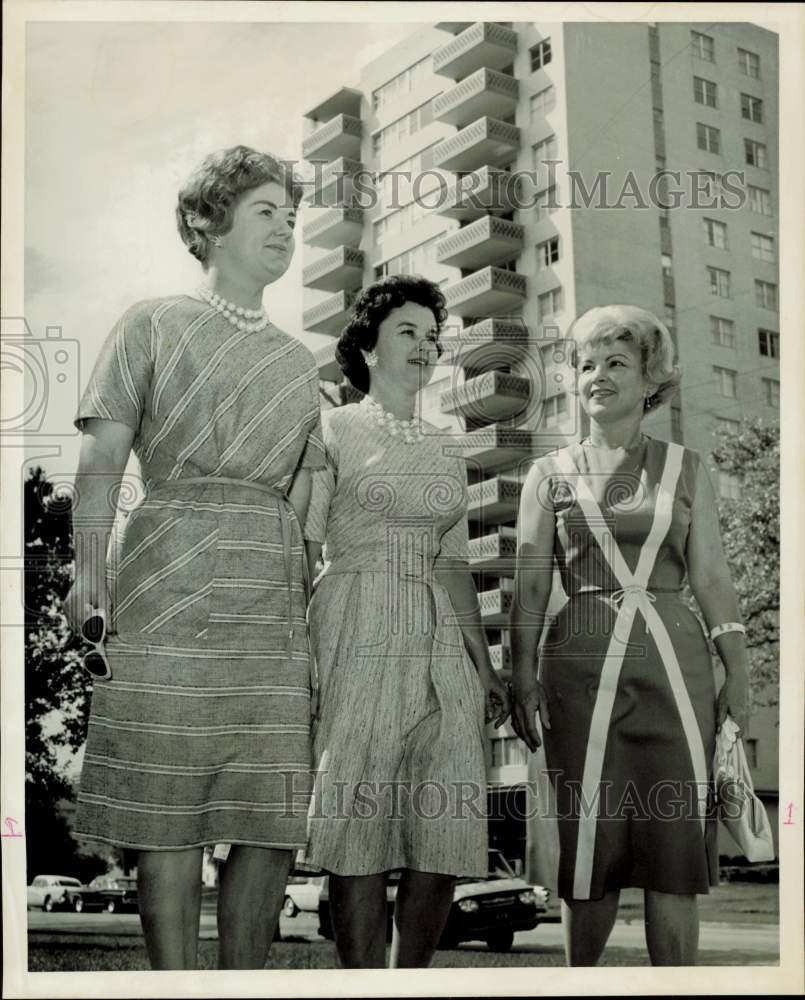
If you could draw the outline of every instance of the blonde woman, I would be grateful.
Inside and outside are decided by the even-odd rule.
[[[747,658],[735,595],[720,541],[717,506],[703,463],[694,451],[643,434],[642,417],[672,396],[680,380],[669,332],[651,312],[629,305],[590,309],[571,326],[580,401],[590,421],[589,438],[535,462],[523,489],[518,528],[518,564],[512,620],[514,727],[532,751],[540,745],[540,727],[556,798],[560,852],[558,877],[569,965],[594,965],[602,953],[616,917],[620,889],[630,886],[644,889],[647,946],[653,965],[694,965],[698,940],[697,896],[717,883],[716,827],[708,794],[716,731],[728,712],[743,727],[746,712]],[[717,699],[707,639],[698,621],[679,596],[686,576],[726,669],[726,682]],[[552,561],[558,564],[568,602],[550,626],[541,652],[537,648],[551,589]]]

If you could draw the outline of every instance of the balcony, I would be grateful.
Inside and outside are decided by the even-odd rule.
[[[337,345],[337,341],[334,337],[332,341],[327,343],[322,347],[313,352],[320,379],[326,381],[337,382],[342,379],[342,371],[335,358],[335,352]]]
[[[499,582],[500,586],[495,590],[484,591],[479,594],[479,603],[483,625],[487,628],[500,627],[508,627],[509,621],[509,615],[513,598],[513,581],[503,577]]]
[[[342,290],[330,296],[323,301],[304,311],[303,316],[303,327],[306,331],[334,336],[339,335],[347,321],[351,307],[358,292]]]
[[[362,124],[359,118],[346,115],[339,115],[318,128],[303,140],[302,148],[304,159],[331,160],[341,157],[359,158],[362,135]]]
[[[515,520],[523,484],[515,479],[499,476],[468,486],[468,504],[467,517],[471,520],[492,524]]]
[[[483,571],[498,574],[514,575],[516,562],[516,533],[513,529],[501,528],[498,532],[470,540],[468,548],[469,563],[473,571]]]
[[[363,277],[364,253],[358,249],[342,246],[323,256],[303,269],[303,286],[326,291],[351,290],[361,286]]]
[[[507,679],[511,672],[512,668],[511,649],[508,645],[497,644],[489,647],[490,656],[492,665],[496,672],[501,672]]]
[[[445,347],[449,352],[453,363],[460,362],[463,367],[501,367],[501,363],[520,361],[530,350],[528,329],[524,322],[516,320],[508,321],[495,318],[489,318],[459,330],[456,335],[442,338]],[[495,365],[487,365],[486,361],[496,361]]]
[[[517,51],[517,36],[514,31],[494,22],[476,22],[434,52],[433,57],[433,73],[457,80],[462,79],[480,68],[487,67],[498,70],[513,64]]]
[[[329,163],[317,162],[313,193],[311,197],[314,207],[347,208],[356,207],[351,204],[353,198],[355,176],[364,173],[363,164],[358,160],[342,157]]]
[[[361,238],[363,227],[363,211],[359,208],[330,208],[320,211],[315,218],[303,226],[303,242],[308,245],[329,249],[334,249],[340,246],[357,246]]]
[[[520,178],[505,171],[485,166],[480,169],[463,177],[446,191],[444,199],[433,211],[444,216],[466,222],[478,219],[490,214],[496,215],[513,211],[521,202],[519,196],[521,182]]]
[[[339,115],[346,115],[359,118],[362,98],[362,92],[351,88],[343,87],[304,114],[304,117],[315,122],[327,122]]]
[[[456,35],[462,32],[471,26],[475,22],[439,22],[434,25],[438,29],[448,32],[453,35]]]
[[[536,443],[534,431],[517,428],[511,428],[494,424],[489,426],[480,428],[466,434],[462,439],[462,456],[476,468],[489,472],[508,468],[530,457],[533,453]]]
[[[531,386],[528,379],[498,371],[490,371],[478,376],[468,379],[461,385],[442,394],[440,400],[440,406],[443,413],[462,414],[465,418],[486,422],[510,418],[523,412],[529,405],[531,394]]]
[[[436,249],[436,259],[440,264],[471,270],[476,270],[491,264],[498,264],[508,262],[520,254],[523,248],[524,234],[524,227],[520,224],[501,219],[490,215],[449,234],[438,243]]]
[[[433,99],[432,106],[432,118],[460,128],[482,117],[502,118],[513,114],[517,104],[519,92],[518,82],[515,78],[484,67]]]
[[[501,165],[511,161],[516,155],[520,145],[520,129],[494,118],[482,117],[441,142],[434,148],[433,155],[434,167],[459,172],[472,171],[486,165]]]
[[[524,304],[527,293],[527,284],[525,276],[516,272],[489,266],[443,288],[448,311],[462,317],[488,317],[496,314],[503,316],[517,312]]]

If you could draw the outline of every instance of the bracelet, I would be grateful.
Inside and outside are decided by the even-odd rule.
[[[714,627],[709,634],[710,639],[714,640],[718,637],[726,633],[733,632],[737,632],[745,634],[746,630],[743,624],[736,622],[727,622]]]

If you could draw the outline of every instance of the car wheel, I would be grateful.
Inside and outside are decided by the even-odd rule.
[[[114,900],[109,900],[106,904],[105,908],[107,912],[111,914],[115,913],[116,909],[116,905]]]
[[[72,906],[74,913],[81,913],[84,908],[84,903],[81,897],[76,897],[73,901]]]
[[[51,897],[47,896],[44,901],[42,905],[42,910],[49,913],[53,911],[53,902]]]
[[[503,930],[488,934],[486,938],[486,942],[489,949],[496,952],[509,952],[512,946],[514,937],[514,932],[509,930]]]
[[[292,918],[296,916],[299,911],[293,900],[289,897],[286,897],[283,906],[283,912],[286,917]]]

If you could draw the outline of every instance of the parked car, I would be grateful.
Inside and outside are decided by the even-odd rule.
[[[283,907],[283,912],[286,917],[293,918],[301,911],[314,913],[318,911],[320,893],[325,877],[290,876],[287,882]]]
[[[99,893],[83,885],[78,879],[66,876],[40,875],[34,878],[27,890],[27,907],[40,907],[46,912],[51,912],[56,909],[70,909],[77,913],[91,909],[103,910],[106,902]]]
[[[505,952],[511,949],[515,932],[534,929],[547,916],[550,893],[543,887],[530,885],[515,874],[500,851],[489,851],[489,877],[486,881],[468,878],[456,879],[452,906],[439,944],[439,948],[453,948],[463,941],[483,940],[491,951]],[[324,878],[319,897],[319,934],[328,939],[333,939],[329,902],[329,883]],[[394,871],[389,877],[387,887],[387,940],[391,940],[393,924],[393,911],[400,874]]]
[[[121,911],[138,912],[137,879],[130,877],[98,876],[89,883],[88,889],[99,893],[103,903],[103,909],[110,913]]]

